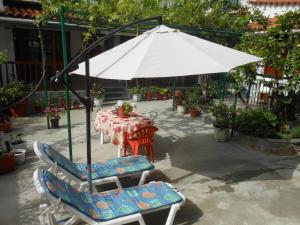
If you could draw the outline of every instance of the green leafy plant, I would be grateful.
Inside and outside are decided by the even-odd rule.
[[[168,93],[168,89],[166,88],[158,88],[158,92],[162,95],[164,95]]]
[[[49,95],[49,97],[48,102],[49,100],[49,105],[56,106],[60,105],[60,96],[56,94],[52,93]]]
[[[4,105],[9,105],[19,100],[24,96],[26,91],[28,91],[28,87],[22,81],[14,80],[15,81],[11,81],[6,87],[1,87],[0,90],[0,102]]]
[[[140,85],[138,85],[134,87],[130,89],[129,88],[130,93],[134,95],[143,94],[144,92],[144,88],[139,86]]]
[[[93,83],[91,91],[91,96],[97,99],[99,99],[104,98],[105,94],[105,89],[101,87],[97,87],[96,83]]]
[[[125,114],[127,115],[131,112],[133,111],[133,107],[130,103],[126,102],[123,104],[123,106],[125,109]]]
[[[215,118],[215,120],[213,123],[214,127],[219,128],[229,128],[231,121],[231,117],[232,115],[228,106],[223,102],[219,102],[218,104],[214,104],[211,108],[210,106],[210,110],[212,114]]]
[[[275,137],[278,135],[276,135],[278,127],[278,120],[277,116],[270,111],[265,109],[250,109],[252,110],[247,110],[243,111],[235,117],[235,125],[239,133],[246,135],[265,138]]]
[[[0,64],[2,64],[6,62],[7,60],[7,52],[5,51],[0,51]]]
[[[201,86],[197,86],[185,90],[184,94],[187,100],[187,102],[190,108],[194,109],[198,108],[201,102],[202,91],[200,87]]]
[[[294,127],[291,131],[292,138],[300,138],[300,126],[295,126],[297,127]]]

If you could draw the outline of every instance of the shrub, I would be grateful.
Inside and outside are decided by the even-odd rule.
[[[278,120],[276,116],[271,111],[263,109],[253,109],[251,110],[247,110],[242,112],[236,116],[235,121],[235,125],[239,133],[256,137],[261,137],[265,138],[270,137],[275,137],[277,132]]]
[[[211,110],[212,114],[216,119],[213,123],[213,125],[217,128],[229,128],[230,123],[231,119],[231,113],[229,108],[225,103],[221,102],[217,104],[216,104],[211,107],[210,108],[210,112]]]
[[[294,127],[291,131],[292,138],[300,138],[300,126],[295,126],[297,127]]]

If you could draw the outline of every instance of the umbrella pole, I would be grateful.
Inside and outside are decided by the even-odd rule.
[[[175,111],[177,104],[175,97],[176,85],[176,78],[174,78],[173,81],[173,111]]]
[[[92,193],[92,185],[91,166],[91,130],[90,125],[91,121],[90,117],[91,109],[90,88],[90,78],[89,63],[89,59],[87,55],[85,63],[86,77],[85,75],[86,98],[86,135],[87,143],[86,141],[87,147],[87,162],[88,180],[89,192]]]

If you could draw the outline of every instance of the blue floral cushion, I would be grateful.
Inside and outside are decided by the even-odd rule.
[[[124,157],[112,159],[101,162],[97,162],[92,165],[92,179],[98,179],[125,174],[137,172],[154,169],[154,165],[148,161],[145,156],[127,156],[129,157]],[[75,176],[85,182],[88,178],[87,168],[87,164],[83,163],[74,163],[58,152],[54,150],[50,145],[44,144],[44,151],[49,158],[60,166]]]
[[[127,156],[129,157],[124,157],[107,160],[103,162],[97,162],[93,164],[92,165],[92,179],[107,178],[105,177],[118,176],[124,174],[132,173],[137,172],[154,169],[154,165],[149,162],[145,156]],[[79,163],[75,163],[76,168],[78,169],[83,176],[85,181],[86,180],[87,180],[88,175],[86,167],[86,164]]]
[[[41,178],[44,182],[47,188],[47,191],[51,193],[55,196],[62,199],[66,203],[76,208],[83,213],[97,221],[106,221],[144,211],[155,209],[182,201],[183,199],[171,188],[165,182],[156,182],[134,187],[123,189],[119,189],[95,194],[91,194],[77,191],[68,184],[58,178],[48,171],[43,171],[41,174]]]
[[[84,177],[80,170],[78,170],[75,164],[68,159],[63,155],[56,151],[50,146],[46,144],[42,144],[44,145],[43,151],[44,149],[45,154],[54,162],[56,162],[59,166],[63,168],[75,176],[80,179],[84,178]]]

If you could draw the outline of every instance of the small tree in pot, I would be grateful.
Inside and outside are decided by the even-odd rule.
[[[137,85],[138,86],[132,87],[134,88],[129,89],[129,91],[133,96],[133,101],[135,101],[136,102],[141,100],[142,95],[144,92],[144,88]]]
[[[197,117],[199,116],[201,111],[200,106],[200,98],[202,94],[202,91],[200,87],[193,87],[195,88],[187,89],[185,93],[188,102],[189,110],[191,117]]]
[[[219,102],[218,104],[213,105],[210,109],[210,110],[215,118],[215,121],[213,122],[214,130],[214,134],[216,141],[227,141],[229,138],[229,128],[231,119],[231,115],[229,107],[223,102]]]
[[[103,104],[105,93],[105,92],[104,88],[98,87],[97,87],[96,83],[93,83],[92,89],[91,91],[91,95],[94,99],[94,106],[99,107],[101,107]]]

